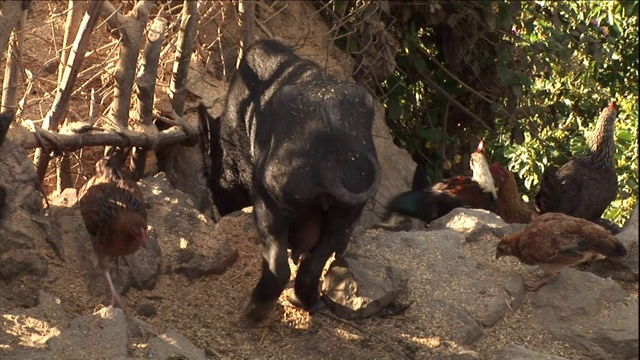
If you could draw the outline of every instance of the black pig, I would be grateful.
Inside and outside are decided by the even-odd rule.
[[[245,311],[248,321],[257,322],[268,316],[290,278],[287,249],[291,247],[293,260],[301,259],[294,285],[293,304],[310,311],[316,310],[322,305],[319,299],[319,280],[326,261],[334,253],[339,257],[345,250],[353,228],[365,205],[375,195],[380,179],[380,171],[372,136],[373,98],[364,88],[353,83],[339,81],[328,74],[315,63],[298,57],[289,47],[275,40],[260,40],[248,48],[231,83],[224,111],[212,134],[218,135],[218,141],[213,141],[212,155],[211,188],[217,206],[222,205],[221,215],[245,206],[247,201],[253,203],[256,224],[261,238],[263,262],[262,275],[252,294]],[[201,117],[209,116],[201,105]],[[233,204],[218,204],[226,200]]]

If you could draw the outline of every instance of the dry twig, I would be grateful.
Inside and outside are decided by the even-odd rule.
[[[49,111],[44,120],[44,127],[50,130],[57,130],[65,114],[74,85],[77,78],[78,70],[82,64],[86,50],[94,28],[97,23],[99,10],[102,6],[103,1],[95,1],[89,3],[87,12],[78,30],[72,51],[70,52],[63,76],[55,99]],[[49,154],[43,152],[39,149],[34,157],[39,181],[43,181],[50,158]]]
[[[378,340],[391,349],[397,354],[404,359],[412,360],[402,352],[388,342],[377,335],[357,325],[340,318],[328,312],[318,312],[317,315],[321,315],[328,318],[349,326]]]

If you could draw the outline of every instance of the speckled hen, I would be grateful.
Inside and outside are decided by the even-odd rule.
[[[87,230],[92,237],[92,246],[109,285],[112,297],[111,305],[117,305],[124,309],[124,303],[115,289],[111,278],[109,262],[111,257],[122,257],[134,253],[140,246],[146,246],[147,236],[147,215],[142,192],[134,182],[124,178],[113,166],[113,158],[104,157],[96,163],[96,174],[81,189],[79,195],[80,211]]]
[[[614,233],[619,230],[612,229],[600,219],[604,211],[616,197],[618,189],[618,183],[614,160],[614,127],[617,114],[615,102],[611,102],[609,106],[602,111],[594,132],[588,140],[589,149],[587,153],[569,161],[557,170],[552,165],[545,170],[539,191],[534,198],[537,210],[541,213],[552,212],[558,212],[600,223]]]

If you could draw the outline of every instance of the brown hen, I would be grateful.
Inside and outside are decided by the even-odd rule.
[[[133,253],[141,246],[146,246],[147,236],[147,215],[142,192],[133,181],[124,178],[112,165],[114,158],[104,157],[96,163],[96,174],[81,189],[79,193],[79,201],[81,214],[87,230],[92,237],[92,246],[109,285],[112,297],[111,305],[117,305],[124,309],[124,303],[116,291],[110,275],[109,258],[114,257],[123,257]]]
[[[544,272],[544,276],[538,281],[534,283],[527,283],[526,286],[529,291],[535,291],[545,284],[563,268],[567,266],[572,266],[591,259],[594,255],[599,254],[610,257],[621,257],[627,254],[625,246],[620,242],[608,231],[596,224],[581,218],[574,217],[560,213],[546,213],[537,217],[521,231],[502,238],[497,246],[496,259],[505,256],[515,256],[523,263],[529,265],[538,265]]]
[[[515,176],[512,172],[506,169],[500,163],[495,163],[490,166],[490,171],[498,187],[497,198],[497,213],[506,223],[519,223],[526,224],[530,222],[533,217],[537,216],[534,205],[523,200],[518,188]]]

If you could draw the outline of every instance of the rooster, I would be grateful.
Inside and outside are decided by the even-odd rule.
[[[470,164],[473,174],[472,178],[465,176],[459,176],[447,179],[434,185],[430,190],[405,192],[398,195],[391,200],[387,206],[388,210],[419,219],[428,223],[448,213],[455,208],[460,207],[480,208],[492,211],[496,211],[497,190],[493,179],[489,170],[489,166],[483,152],[485,143],[481,140],[475,152],[471,154]]]
[[[92,237],[92,246],[109,286],[112,296],[111,305],[125,308],[124,303],[116,291],[111,278],[109,262],[110,257],[123,257],[132,253],[142,246],[146,246],[147,238],[147,215],[142,192],[133,181],[126,179],[117,171],[113,165],[115,157],[104,157],[96,163],[96,174],[80,189],[79,198],[80,211],[87,230]]]
[[[614,161],[614,127],[617,113],[614,101],[602,111],[594,132],[588,140],[589,150],[585,155],[572,159],[557,170],[552,166],[545,169],[538,193],[535,196],[535,206],[539,213],[558,212],[600,223],[608,228],[606,221],[600,219],[604,211],[617,196],[618,187],[617,176]],[[614,233],[620,229],[609,229]]]
[[[626,257],[627,251],[624,245],[616,239],[611,233],[600,226],[592,222],[560,213],[546,213],[535,218],[521,231],[502,238],[497,245],[496,254],[496,259],[505,256],[515,256],[523,263],[529,265],[538,265],[544,272],[544,276],[535,283],[526,283],[526,288],[530,291],[535,291],[544,285],[564,267],[576,265],[591,259],[594,255],[599,254],[611,257]]]
[[[490,166],[490,171],[498,187],[497,206],[497,213],[506,223],[521,223],[525,224],[530,222],[533,217],[537,216],[534,205],[523,200],[518,188],[515,176],[512,172],[506,169],[500,163],[495,163]]]

